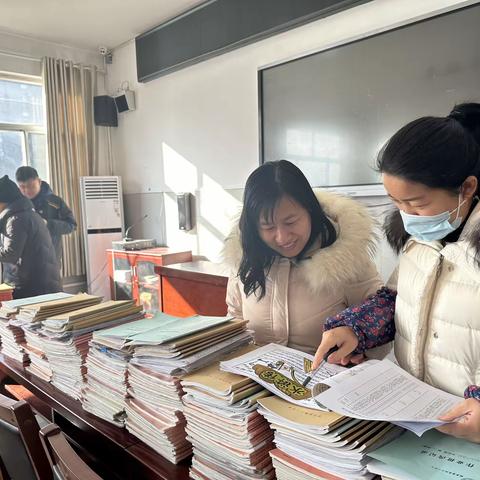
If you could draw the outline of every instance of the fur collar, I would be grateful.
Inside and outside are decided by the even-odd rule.
[[[332,245],[316,250],[310,257],[303,260],[297,264],[300,271],[313,293],[323,290],[332,290],[346,283],[350,283],[361,280],[364,272],[371,262],[375,253],[375,245],[378,237],[374,232],[375,224],[364,206],[350,198],[322,190],[315,190],[316,196],[325,213],[333,222],[337,231],[337,239]],[[242,249],[240,239],[240,233],[237,218],[231,233],[226,239],[222,254],[223,260],[232,275],[236,275],[242,256]]]

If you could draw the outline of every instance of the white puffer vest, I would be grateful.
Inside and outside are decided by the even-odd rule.
[[[401,366],[415,376],[432,385],[456,395],[462,395],[467,385],[480,384],[480,268],[475,265],[474,258],[475,253],[467,239],[468,232],[475,228],[479,228],[480,216],[480,203],[472,213],[457,242],[445,245],[440,242],[422,242],[413,238],[409,239],[403,250],[398,268],[397,296],[395,318],[396,325],[395,354]]]

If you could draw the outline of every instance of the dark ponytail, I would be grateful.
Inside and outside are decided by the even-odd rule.
[[[454,107],[449,116],[457,121],[467,130],[468,130],[475,140],[480,150],[480,104],[476,103],[465,103]],[[475,262],[478,268],[480,265],[480,226],[477,226],[467,234],[469,242],[475,254]],[[479,174],[474,174],[479,180]]]
[[[480,103],[464,103],[454,107],[448,116],[448,117],[453,119],[459,122],[473,137],[478,145],[480,145]]]
[[[422,117],[407,124],[394,134],[381,151],[377,161],[378,171],[433,188],[444,189],[458,194],[463,183],[468,176],[476,176],[480,181],[480,103],[464,103],[454,107],[448,117]],[[385,230],[388,242],[399,253],[409,236],[404,230],[399,211],[395,209],[388,217],[385,224]]]

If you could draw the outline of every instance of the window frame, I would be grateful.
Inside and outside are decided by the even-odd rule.
[[[47,131],[45,109],[45,94],[43,93],[43,106],[45,122],[43,126],[32,124],[4,123],[0,122],[0,131],[14,131],[22,133],[23,135],[25,158],[25,166],[31,166],[31,155],[29,145],[29,133],[35,133],[47,135]],[[42,77],[38,76],[14,73],[10,72],[0,71],[0,80],[31,84],[41,86],[43,90],[43,84]],[[45,169],[47,177],[50,177],[50,172],[48,158],[48,147],[47,145],[45,163],[46,161]],[[50,178],[46,178],[47,182]]]

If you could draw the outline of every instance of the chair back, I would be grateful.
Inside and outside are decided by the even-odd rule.
[[[55,480],[102,480],[78,455],[71,446],[58,426],[52,423],[40,430],[40,437],[49,461],[53,471]]]
[[[40,427],[29,404],[24,401],[17,401],[0,394],[0,457],[2,465],[0,467],[2,476],[12,480],[52,480],[52,471],[42,445],[39,435]]]

